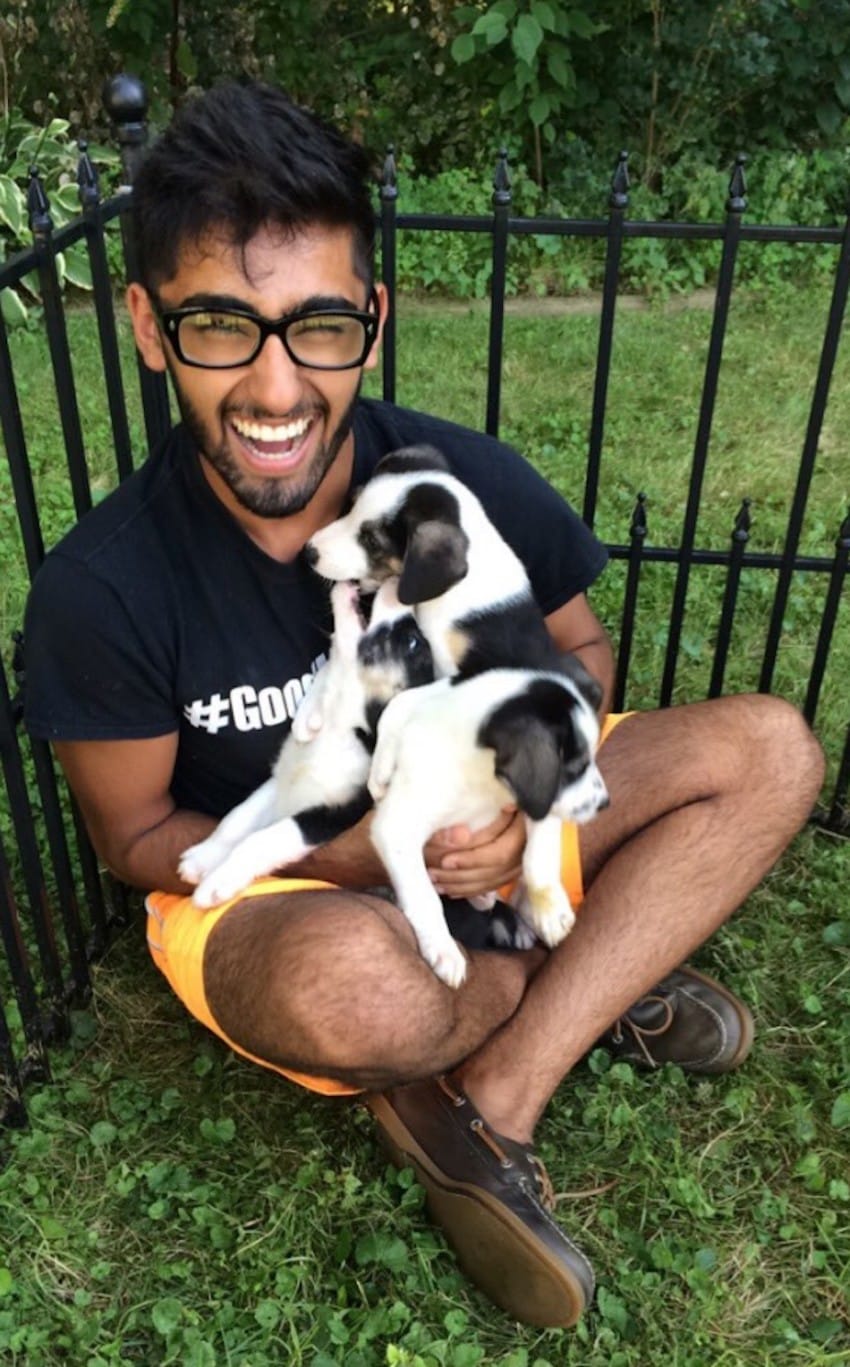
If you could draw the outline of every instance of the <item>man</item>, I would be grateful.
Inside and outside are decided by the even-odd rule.
[[[737,697],[609,721],[600,761],[612,806],[580,832],[565,830],[565,872],[574,901],[586,892],[577,927],[557,951],[469,952],[468,980],[457,993],[444,986],[419,957],[410,929],[397,909],[368,890],[386,881],[368,840],[368,819],[278,878],[207,914],[194,908],[176,873],[179,854],[263,780],[326,644],[326,595],[300,553],[310,535],[337,516],[384,452],[420,440],[440,447],[524,561],[554,640],[611,688],[612,651],[584,595],[604,564],[604,550],[556,494],[515,453],[488,438],[358,396],[363,371],[374,367],[388,300],[372,276],[373,210],[360,151],[269,87],[225,85],[190,103],[148,155],[133,194],[141,280],[126,295],[137,343],[147,366],[170,375],[184,421],[158,453],[51,552],[36,582],[28,610],[28,726],[53,742],[101,858],[122,879],[148,891],[150,952],[188,1007],[239,1052],[323,1092],[367,1092],[384,1142],[398,1162],[411,1162],[469,1277],[512,1315],[538,1325],[571,1325],[593,1293],[593,1272],[545,1207],[545,1174],[531,1147],[537,1120],[568,1070],[601,1038],[620,1056],[720,1073],[739,1064],[752,1043],[752,1017],[729,991],[680,964],[748,895],[806,819],[823,778],[820,751],[796,710],[770,697]],[[428,867],[441,892],[459,898],[502,885],[518,874],[522,822],[508,810],[485,832],[443,831],[425,848]]]

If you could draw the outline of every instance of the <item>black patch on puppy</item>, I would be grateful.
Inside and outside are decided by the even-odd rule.
[[[467,899],[442,897],[441,901],[448,926],[452,936],[469,949],[511,951],[515,949],[521,926],[517,913],[505,902],[498,899],[491,911],[482,911],[473,907]]]
[[[408,473],[420,471],[439,471],[450,474],[450,468],[443,454],[435,447],[425,444],[420,444],[399,449],[384,456],[377,462],[373,475],[396,473]]]
[[[495,751],[495,772],[510,788],[520,809],[534,820],[541,820],[547,815],[559,792],[587,768],[590,756],[585,746],[581,745],[571,718],[576,702],[556,683],[541,678],[495,709],[481,726],[477,738],[479,744]]]
[[[372,799],[366,788],[362,788],[346,803],[335,806],[317,806],[297,813],[293,818],[301,831],[306,843],[310,845],[323,845],[343,833],[360,820],[373,807]]]
[[[457,629],[466,636],[469,646],[460,663],[456,683],[492,668],[521,667],[563,672],[563,658],[552,640],[538,606],[530,593],[522,598],[470,613],[458,620]]]
[[[357,652],[359,665],[377,670],[389,680],[396,678],[399,684],[399,691],[432,682],[434,678],[433,658],[430,645],[418,626],[412,614],[407,614],[391,622],[383,623],[369,630],[358,643]],[[365,708],[365,726],[356,728],[355,733],[369,754],[374,753],[378,721],[389,700],[389,696],[368,699]]]
[[[468,566],[467,555],[469,540],[461,525],[459,504],[455,496],[441,485],[426,482],[415,486],[407,493],[389,529],[391,533],[403,530],[406,544],[398,591],[399,600],[404,604],[417,604],[439,597],[465,576]]]

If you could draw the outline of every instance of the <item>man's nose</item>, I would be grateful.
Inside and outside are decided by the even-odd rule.
[[[300,367],[291,359],[279,337],[269,335],[251,366],[252,384],[255,394],[270,411],[284,413],[296,405],[302,395],[303,381]]]

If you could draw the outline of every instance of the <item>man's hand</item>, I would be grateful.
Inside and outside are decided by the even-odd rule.
[[[427,842],[423,854],[430,877],[439,893],[452,897],[468,897],[495,890],[519,877],[525,841],[525,826],[521,814],[512,806],[506,806],[493,823],[472,834],[467,826],[457,825],[438,832]]]

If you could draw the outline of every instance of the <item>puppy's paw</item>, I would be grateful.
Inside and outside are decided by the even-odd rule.
[[[519,914],[549,948],[555,947],[569,934],[575,922],[575,914],[566,893],[560,885],[526,888]]]
[[[468,899],[471,906],[478,911],[487,912],[492,910],[495,906],[498,899],[498,894],[494,891],[472,896]]]
[[[461,950],[454,940],[450,936],[446,939],[434,940],[420,946],[422,954],[438,978],[453,989],[459,988],[465,979],[467,971],[467,961]]]
[[[200,883],[227,856],[227,848],[210,836],[209,838],[186,849],[180,857],[178,865],[178,875],[187,883],[193,886]]]
[[[214,869],[201,881],[192,894],[192,900],[195,905],[203,909],[209,909],[232,899],[247,887],[253,876],[247,873],[230,860]]]

